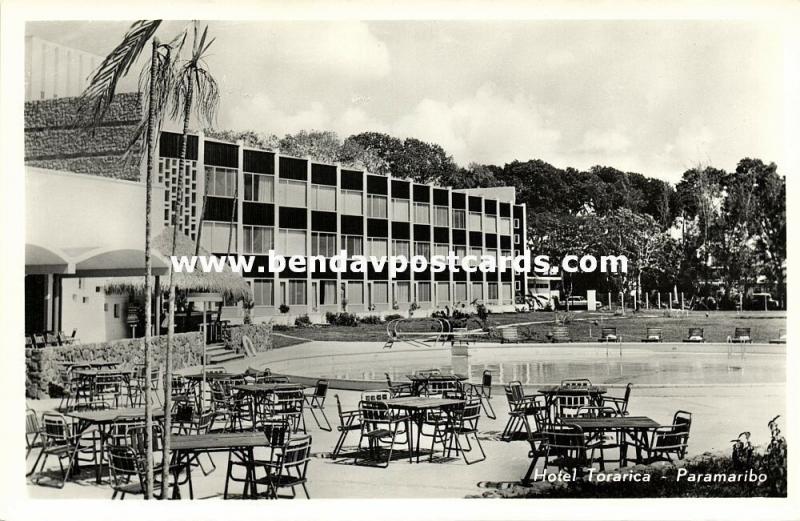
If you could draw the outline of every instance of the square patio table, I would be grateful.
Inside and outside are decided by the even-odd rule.
[[[420,462],[420,440],[423,423],[426,411],[431,410],[440,410],[449,415],[449,411],[455,407],[463,406],[465,402],[464,400],[417,396],[396,398],[384,401],[391,408],[407,411],[412,422],[416,424],[416,443],[412,443],[413,437],[409,431],[408,436],[411,454],[416,454],[416,461]],[[433,455],[432,450],[429,462]]]
[[[265,396],[281,390],[302,390],[303,386],[295,383],[275,382],[276,383],[244,384],[233,385],[232,389],[245,394],[252,395],[254,399],[250,401],[250,409],[251,423],[255,429],[256,421],[256,399],[264,399]]]
[[[145,408],[141,407],[134,408],[124,408],[97,410],[74,411],[64,414],[67,416],[77,420],[75,432],[76,439],[76,448],[72,457],[77,457],[77,442],[92,425],[97,426],[101,436],[100,459],[98,465],[95,466],[96,483],[101,483],[101,473],[105,451],[105,446],[106,430],[109,425],[120,420],[133,420],[144,419],[145,412]],[[152,416],[154,420],[164,417],[164,412],[162,408],[152,408]]]
[[[189,486],[190,499],[194,499],[191,473],[191,463],[196,455],[201,453],[220,452],[229,452],[229,457],[235,456],[246,462],[254,461],[254,447],[270,447],[269,439],[263,432],[234,432],[232,433],[219,433],[192,435],[170,435],[170,446],[173,453],[173,464],[177,467],[184,467],[187,474],[187,482]],[[257,496],[255,477],[248,467],[248,472],[245,483],[244,496],[251,492],[253,496]],[[173,498],[180,498],[180,493],[177,476],[175,476],[173,487]]]
[[[645,416],[615,416],[611,417],[585,418],[562,418],[563,423],[580,427],[585,432],[603,432],[610,431],[622,433],[620,453],[621,459],[620,465],[624,466],[627,462],[627,440],[628,436],[636,449],[636,462],[641,461],[641,452],[643,447],[647,447],[649,443],[647,432],[662,426],[657,421]]]

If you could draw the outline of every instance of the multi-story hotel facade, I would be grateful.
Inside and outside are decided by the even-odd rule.
[[[323,320],[326,312],[347,311],[360,314],[407,314],[412,309],[416,317],[449,306],[484,302],[492,310],[513,310],[516,295],[526,289],[525,275],[509,271],[490,273],[445,270],[441,273],[402,271],[391,277],[388,269],[344,272],[270,271],[267,253],[273,249],[276,255],[322,256],[329,260],[343,249],[349,255],[383,256],[444,255],[520,255],[526,243],[525,205],[515,204],[513,187],[456,190],[314,161],[209,138],[201,135],[190,135],[187,145],[188,172],[183,195],[184,211],[179,225],[192,240],[200,233],[200,245],[213,254],[254,256],[253,270],[245,275],[253,290],[252,318],[286,315],[308,314],[312,320]],[[163,224],[171,223],[179,169],[180,134],[161,132],[156,183],[165,186]],[[226,313],[233,319],[238,312],[230,306]]]

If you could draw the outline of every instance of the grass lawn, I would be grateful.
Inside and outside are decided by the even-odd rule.
[[[727,337],[733,334],[734,327],[750,327],[753,341],[765,343],[778,336],[778,330],[786,328],[785,312],[742,312],[739,316],[734,312],[709,312],[692,312],[682,317],[666,317],[664,313],[653,310],[634,314],[630,313],[623,317],[604,313],[575,312],[570,314],[566,325],[573,340],[579,342],[596,341],[601,326],[617,327],[617,333],[623,336],[623,341],[640,341],[644,336],[647,327],[663,327],[663,337],[665,342],[679,342],[685,338],[689,327],[702,327],[708,342],[725,342]],[[386,340],[386,325],[360,325],[356,327],[328,326],[316,326],[305,328],[281,328],[275,330],[274,341],[276,348],[303,343],[301,339],[321,341],[362,341],[381,342]],[[546,334],[551,330],[554,313],[548,312],[494,314],[490,315],[489,322],[490,327],[510,324],[529,323],[523,327],[529,330],[531,338],[546,342]]]

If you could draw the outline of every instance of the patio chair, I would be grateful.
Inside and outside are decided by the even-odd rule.
[[[655,428],[651,433],[650,441],[647,445],[642,447],[645,459],[645,463],[650,463],[661,460],[673,461],[673,457],[679,460],[684,458],[687,450],[692,419],[692,414],[686,411],[679,410],[674,414],[672,424]]]
[[[547,334],[546,336],[551,342],[556,343],[566,342],[567,343],[572,342],[568,328],[569,327],[563,326],[553,326]]]
[[[62,488],[69,477],[77,457],[78,448],[78,441],[72,426],[62,414],[46,412],[42,416],[42,426],[41,435],[43,442],[42,451],[40,455],[44,457],[34,482],[42,486],[42,479],[48,458],[53,455],[57,458],[61,472],[61,478],[56,488]],[[63,463],[63,459],[67,459],[67,466],[65,470]],[[33,472],[37,471],[34,465]]]
[[[729,336],[727,339],[727,343],[748,343],[752,344],[751,328],[736,327],[733,336]]]
[[[408,416],[395,411],[382,401],[362,401],[358,404],[362,423],[358,447],[353,463],[358,464],[363,441],[366,439],[368,443],[368,450],[372,459],[378,467],[387,468],[391,460],[392,453],[401,425],[408,433]],[[386,461],[382,462],[376,458],[383,442],[388,445]],[[412,462],[412,455],[409,449],[409,462]]]
[[[462,383],[454,377],[452,378],[429,380],[426,383],[423,388],[423,393],[427,396],[442,396],[445,392],[456,391],[462,391]]]
[[[40,449],[32,469],[26,473],[26,477],[31,475],[38,464],[42,454],[43,445],[41,442],[37,445],[41,435],[41,430],[39,422],[39,418],[35,410],[31,408],[26,408],[26,431],[25,435],[26,447],[26,458],[29,457],[33,449],[38,447]]]
[[[47,343],[44,335],[40,334],[34,334],[32,335],[33,343],[34,347],[38,348],[42,348],[46,347]]]
[[[335,396],[340,424],[337,429],[340,434],[332,453],[332,459],[337,459],[344,445],[344,442],[348,433],[356,430],[360,431],[361,427],[360,414],[359,410],[350,410],[346,411],[342,409],[341,402],[338,393]]]
[[[248,397],[245,395],[233,392],[230,385],[226,385],[225,381],[212,381],[210,384],[212,406],[216,413],[215,419],[224,420],[223,432],[235,432],[244,430],[244,421],[250,417],[250,403]]]
[[[251,460],[244,458],[236,460],[229,456],[223,498],[228,499],[230,482],[245,483],[242,497],[255,497],[256,470],[263,469],[269,474],[271,465],[277,462],[276,456],[280,457],[279,452],[284,449],[290,437],[290,423],[284,419],[270,419],[263,422],[261,426],[267,441],[265,447],[269,450],[266,458],[255,458]],[[234,471],[238,468],[243,468],[245,471],[244,476],[237,476]],[[251,495],[246,495],[251,483],[253,486]]]
[[[32,348],[34,347],[34,343],[31,336],[26,335],[25,338],[25,347],[28,348]]]
[[[271,375],[263,378],[263,382],[266,383],[291,383],[289,377],[287,376],[277,376]]]
[[[645,337],[640,341],[645,342],[663,342],[663,328],[646,328],[646,333]]]
[[[787,339],[786,336],[786,331],[785,329],[781,329],[780,328],[778,337],[774,339],[769,340],[770,345],[771,344],[785,344]]]
[[[388,400],[392,398],[392,394],[390,390],[387,389],[383,390],[378,390],[362,391],[361,394],[360,401],[384,401]]]
[[[583,391],[566,393],[559,393],[555,395],[552,402],[555,409],[554,414],[556,420],[576,417],[579,409],[582,407],[592,406],[592,401],[591,396],[588,390]]]
[[[591,465],[593,457],[593,445],[588,444],[582,428],[572,425],[551,425],[543,434],[544,470],[551,466],[556,466],[559,470],[576,471],[581,477]]]
[[[617,334],[617,327],[602,327],[601,330],[600,338],[598,338],[598,342],[616,342],[618,343],[622,341],[622,336]]]
[[[292,432],[299,432],[301,425],[303,433],[307,432],[304,414],[305,397],[301,387],[295,390],[291,389],[276,390],[273,395],[274,399],[271,403],[270,414],[281,418],[287,420],[292,428]]]
[[[480,397],[483,409],[487,417],[491,419],[497,419],[491,403],[492,381],[492,374],[490,370],[484,370],[480,385],[474,384],[467,384],[468,394],[471,394]]]
[[[518,343],[520,340],[519,329],[515,326],[508,327],[498,328],[500,335],[500,339],[501,343]]]
[[[45,341],[47,346],[59,346],[60,344],[59,340],[56,334],[55,334],[51,332],[47,332],[46,334],[45,332]]]
[[[388,372],[383,375],[385,375],[388,387],[394,397],[398,397],[409,396],[413,395],[411,383],[393,383],[390,376]]]
[[[683,340],[684,342],[697,343],[705,343],[704,332],[703,328],[689,328],[687,338]]]
[[[128,494],[145,494],[147,483],[145,475],[145,462],[130,445],[109,445],[107,451],[110,483],[113,491],[111,499],[116,499],[118,495],[121,500]]]
[[[462,455],[466,464],[469,465],[485,460],[486,456],[478,436],[478,426],[482,405],[479,397],[474,396],[466,401],[463,407],[453,410],[450,414],[444,430],[444,434],[447,439],[447,456],[449,457],[452,450],[454,450]],[[466,455],[474,450],[469,438],[472,434],[477,449],[481,452],[481,457],[471,460]],[[461,442],[462,437],[466,443],[466,448]]]
[[[194,407],[189,403],[179,405],[174,414],[172,424],[172,434],[181,435],[195,435],[208,434],[212,429],[217,413],[214,409],[209,409],[198,414],[194,414]],[[202,473],[207,476],[217,468],[210,454],[205,453],[210,465],[210,470],[207,471],[197,455],[192,459],[192,464],[200,466]]]
[[[178,374],[172,374],[171,394],[170,392],[172,413],[176,411],[180,405],[187,405],[191,406],[195,403],[197,399],[195,395],[195,387],[191,381]],[[165,376],[165,384],[166,382],[166,374]]]
[[[530,429],[526,437],[530,447],[527,457],[531,459],[527,472],[522,479],[523,484],[530,482],[530,479],[540,458],[544,457],[545,453],[544,448],[544,433],[549,427],[551,423],[549,415],[549,409],[543,404],[534,410],[533,418],[535,422],[534,425],[535,429]],[[536,398],[544,401],[544,397]]]
[[[438,368],[432,368],[430,369],[419,370],[414,373],[418,376],[423,377],[437,376],[441,375],[441,370]]]
[[[525,395],[521,382],[515,381],[510,383],[505,387],[505,391],[509,409],[509,417],[500,438],[506,441],[512,441],[516,439],[528,439],[534,429],[531,429],[529,418],[536,415],[540,408],[545,408],[544,397],[536,395]]]
[[[311,458],[312,436],[307,434],[302,436],[290,439],[279,452],[276,461],[268,464],[269,470],[266,477],[256,480],[256,484],[266,484],[268,488],[266,495],[269,499],[286,498],[293,499],[296,495],[295,487],[301,486],[307,499],[311,499],[307,487],[307,476],[308,464]],[[281,496],[278,491],[287,488],[291,489],[291,495]]]
[[[123,388],[124,382],[122,374],[99,374],[93,379],[92,392],[92,401],[98,400],[103,402],[110,403],[113,399],[114,407],[119,407],[120,397],[123,393]]]
[[[628,405],[633,383],[627,383],[623,397],[615,397],[606,395],[602,396],[602,405],[605,406],[611,405],[615,408],[618,415],[625,416],[629,414],[628,409]]]
[[[592,386],[592,382],[588,379],[565,379],[560,381],[560,387],[571,388],[587,388]]]
[[[325,413],[324,406],[329,384],[328,380],[324,379],[317,380],[313,394],[305,394],[305,403],[307,406],[319,428],[328,432],[333,431]],[[315,410],[319,411],[323,420],[325,421],[326,426],[323,427],[316,415]]]

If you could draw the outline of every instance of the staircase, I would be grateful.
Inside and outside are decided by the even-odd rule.
[[[223,343],[216,343],[207,345],[206,353],[207,363],[210,364],[219,364],[230,361],[240,359],[245,357],[245,354],[237,352],[231,349],[227,349]]]

